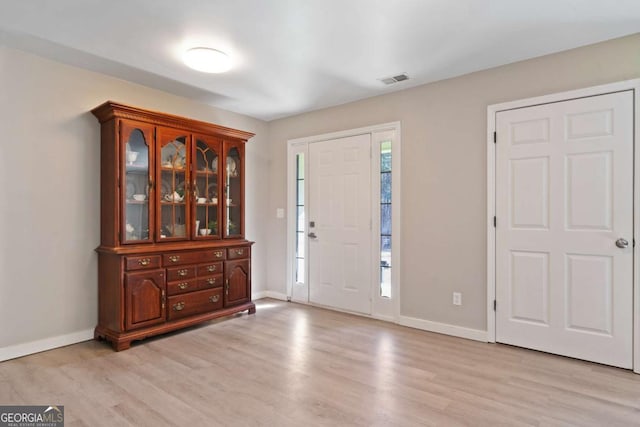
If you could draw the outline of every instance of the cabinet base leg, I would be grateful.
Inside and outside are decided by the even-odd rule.
[[[251,307],[248,310],[248,314],[254,314],[256,313],[256,309],[255,305]]]
[[[112,342],[112,345],[115,350],[115,351],[119,352],[120,351],[129,349],[131,346],[131,341],[119,341],[115,342]]]

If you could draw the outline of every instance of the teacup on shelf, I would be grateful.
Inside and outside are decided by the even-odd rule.
[[[172,194],[168,194],[164,196],[164,198],[166,201],[173,202],[180,202],[183,200],[184,196],[180,196],[177,192],[173,192]]]
[[[134,200],[139,201],[144,201],[146,199],[146,195],[144,194],[134,194],[133,197]]]
[[[203,204],[207,202],[207,199],[203,197],[199,197],[197,200],[198,205],[199,204]]]
[[[135,162],[139,154],[138,152],[130,151],[126,153],[127,160],[130,165],[134,163],[132,162]]]
[[[215,197],[211,199],[211,201],[213,204],[217,204],[218,202],[218,201],[217,197]]]
[[[199,231],[201,236],[203,236],[211,234],[211,230],[209,229],[200,229]]]

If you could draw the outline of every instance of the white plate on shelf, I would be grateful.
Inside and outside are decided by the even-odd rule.
[[[234,159],[230,157],[227,157],[226,164],[226,166],[227,174],[231,176],[235,176],[237,167],[236,163]]]

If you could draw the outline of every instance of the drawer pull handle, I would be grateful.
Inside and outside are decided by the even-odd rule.
[[[210,272],[212,272],[216,271],[216,267],[215,265],[211,265],[207,267],[207,270]]]
[[[214,285],[216,283],[216,279],[214,278],[209,278],[206,280],[209,285]]]
[[[189,286],[190,285],[186,282],[178,284],[179,289],[184,290],[188,288]]]
[[[183,302],[181,302],[174,304],[173,307],[172,307],[174,311],[180,311],[184,309],[185,305],[185,303]]]
[[[243,255],[244,251],[243,249],[236,249],[236,251],[235,251],[237,255]]]
[[[222,258],[222,252],[220,251],[216,251],[215,254],[216,258]]]
[[[177,271],[178,276],[183,277],[187,276],[188,274],[188,269],[182,269]]]
[[[171,255],[173,256],[169,256],[169,259],[170,261],[175,263],[175,262],[179,261],[180,257],[181,256],[175,255]]]
[[[138,260],[138,264],[142,266],[146,266],[150,264],[151,261],[150,258],[143,258]]]
[[[215,303],[219,301],[219,295],[214,295],[209,297],[209,301],[212,303]]]

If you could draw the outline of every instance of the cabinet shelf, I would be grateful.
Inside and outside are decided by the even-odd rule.
[[[136,169],[131,169],[127,168],[124,172],[128,175],[137,176],[144,176],[148,175],[149,171],[150,170],[146,168]]]

